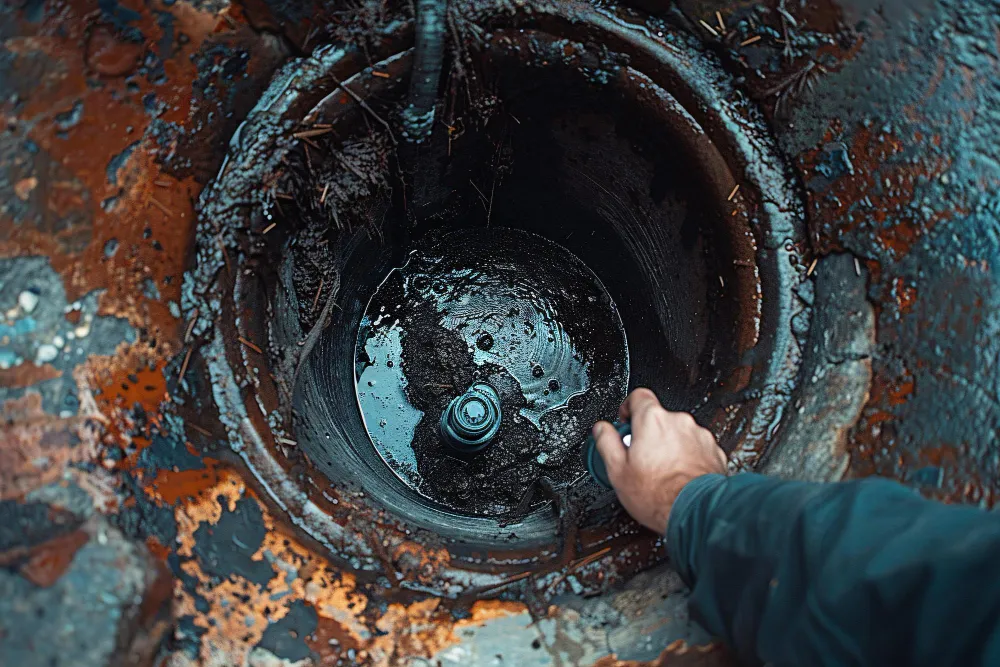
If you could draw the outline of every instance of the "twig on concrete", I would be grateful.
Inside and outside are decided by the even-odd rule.
[[[247,347],[259,354],[263,354],[262,349],[251,341],[239,335],[238,341]]]
[[[187,426],[206,437],[211,437],[212,433],[200,426],[189,421],[185,422]]]
[[[316,292],[314,298],[310,312],[314,312],[318,304],[319,299],[322,293],[325,281],[325,277],[321,276],[321,280]]]
[[[200,312],[199,308],[195,308],[192,313],[191,318],[187,326],[183,339],[182,339],[185,344],[190,342],[191,334],[195,325]]]
[[[584,557],[573,563],[551,584],[546,589],[546,594],[550,593],[569,576],[585,566],[597,561],[609,552],[612,547],[608,546],[588,556]]]
[[[173,213],[170,209],[160,202],[154,197],[150,197],[149,202],[159,209],[168,217],[173,217]]]
[[[292,136],[298,139],[306,139],[327,134],[332,132],[332,128],[326,127],[328,128],[322,128],[306,130],[294,133]]]
[[[331,74],[331,77],[340,89],[344,90],[359,106],[369,114],[387,130],[391,140],[394,145],[398,143],[388,122],[376,113],[367,102],[351,89],[347,87],[344,83]]]
[[[193,347],[188,347],[187,351],[183,360],[178,377],[178,381],[183,383],[184,376],[187,370],[189,363],[191,357],[193,352]]]

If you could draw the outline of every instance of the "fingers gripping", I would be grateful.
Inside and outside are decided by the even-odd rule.
[[[597,449],[603,460],[610,479],[613,483],[619,472],[626,462],[628,451],[617,431],[610,423],[603,421],[596,424],[593,431]]]

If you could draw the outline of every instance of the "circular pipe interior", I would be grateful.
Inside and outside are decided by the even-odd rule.
[[[688,43],[653,38],[640,27],[583,5],[569,19],[555,12],[509,17],[466,55],[465,66],[477,70],[468,92],[448,78],[434,131],[424,145],[403,144],[393,132],[412,64],[406,28],[388,35],[376,65],[351,50],[326,49],[284,69],[235,137],[218,181],[203,194],[195,296],[186,306],[213,313],[219,330],[206,351],[215,394],[234,449],[247,461],[261,488],[310,537],[361,569],[379,570],[378,551],[361,527],[375,520],[399,539],[445,549],[450,568],[419,585],[442,591],[504,568],[548,562],[561,544],[583,554],[613,543],[639,545],[610,493],[586,479],[552,490],[524,516],[476,516],[435,504],[404,485],[374,449],[357,405],[354,365],[359,323],[374,291],[413,247],[445,234],[489,227],[536,235],[567,249],[595,273],[617,306],[629,343],[629,385],[654,388],[668,408],[689,411],[714,432],[738,466],[754,466],[780,423],[797,371],[805,311],[794,292],[802,276],[801,207],[755,110],[739,97],[728,78]],[[232,272],[218,248],[222,242],[240,245],[239,269]],[[268,341],[264,364],[237,341]],[[655,552],[640,546],[631,568],[655,561]],[[588,46],[596,42],[629,54]]]
[[[401,262],[409,245],[427,235],[488,226],[525,230],[566,247],[596,273],[617,304],[628,338],[632,387],[651,387],[669,409],[693,411],[708,421],[721,393],[730,388],[756,335],[755,305],[758,292],[753,242],[734,220],[727,190],[732,179],[720,155],[676,106],[651,108],[646,79],[635,72],[608,83],[587,80],[574,69],[559,67],[527,68],[500,48],[485,64],[496,78],[503,107],[492,110],[480,125],[437,132],[416,154],[409,210],[399,194],[404,188],[395,181],[391,198],[382,193],[374,205],[381,221],[378,233],[359,234],[343,253],[337,321],[327,329],[304,365],[296,386],[297,438],[314,462],[331,480],[352,480],[407,521],[454,539],[490,542],[552,540],[557,525],[550,507],[541,506],[510,529],[496,519],[461,515],[429,502],[401,485],[374,450],[359,416],[354,393],[353,359],[357,328],[368,300],[389,271]],[[612,495],[594,489],[594,504],[606,506]],[[319,187],[305,178],[305,187]]]

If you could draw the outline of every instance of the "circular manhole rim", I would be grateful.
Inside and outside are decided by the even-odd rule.
[[[382,570],[380,554],[356,527],[332,521],[315,494],[282,465],[253,381],[240,383],[232,369],[247,364],[247,351],[237,338],[246,331],[247,319],[238,317],[243,269],[236,265],[230,274],[221,246],[246,247],[253,221],[259,221],[264,194],[247,183],[246,177],[275,171],[281,156],[292,148],[291,129],[307,118],[343,83],[370,76],[359,53],[346,48],[324,47],[308,59],[288,62],[234,136],[219,176],[202,194],[196,265],[188,279],[194,289],[185,289],[185,309],[201,313],[192,332],[208,341],[202,349],[213,385],[213,396],[233,450],[245,461],[263,492],[294,525],[333,554],[344,554],[344,544],[350,544],[349,565],[360,570]],[[791,320],[809,315],[795,295],[795,287],[806,278],[802,263],[804,210],[788,169],[769,135],[761,113],[741,95],[726,72],[688,36],[664,29],[660,36],[648,29],[637,15],[626,18],[588,5],[540,3],[519,8],[515,14],[483,18],[493,28],[535,27],[557,36],[571,36],[629,53],[634,72],[656,84],[670,114],[682,114],[717,147],[747,193],[759,200],[760,228],[768,261],[758,263],[760,281],[773,285],[762,301],[760,318],[769,322],[767,339],[756,342],[770,347],[767,363],[758,375],[769,399],[754,410],[752,422],[745,426],[738,454],[741,465],[752,466],[764,452],[767,439],[774,435],[794,385],[801,357]],[[470,551],[458,542],[444,543],[433,534],[399,530],[391,535],[389,550],[415,539],[447,552],[433,578],[419,579],[408,587],[455,595],[470,584],[502,580],[504,565],[524,570],[524,551],[531,539],[509,546],[500,538],[490,547],[491,573],[474,573],[485,555],[479,547]],[[397,24],[383,42],[382,64],[398,66],[408,59],[412,35],[409,24]],[[362,495],[354,498],[359,507],[358,518],[385,517],[381,506]],[[550,534],[535,536],[537,544],[550,543]],[[386,85],[384,80],[372,80],[372,86]]]

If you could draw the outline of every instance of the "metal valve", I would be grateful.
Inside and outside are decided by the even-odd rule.
[[[475,383],[463,394],[452,400],[441,416],[440,429],[443,441],[449,446],[461,453],[475,453],[487,447],[498,432],[501,421],[500,396],[491,385],[484,383]]]

